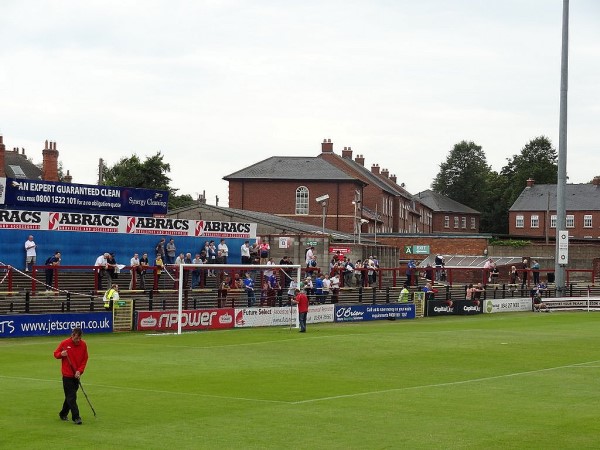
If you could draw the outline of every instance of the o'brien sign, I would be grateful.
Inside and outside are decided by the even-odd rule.
[[[21,209],[43,210],[55,209],[89,211],[98,211],[120,213],[136,213],[150,215],[167,213],[168,191],[164,190],[158,190],[64,183],[39,180],[26,180],[7,178],[0,178],[0,204]]]

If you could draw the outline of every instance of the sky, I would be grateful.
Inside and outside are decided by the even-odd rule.
[[[465,139],[481,146],[492,169],[498,171],[533,138],[547,135],[558,151],[562,20],[563,0],[360,0],[247,1],[235,0],[101,0],[3,0],[0,9],[0,131],[7,149],[22,147],[34,162],[40,162],[45,139],[56,142],[60,161],[76,183],[97,184],[99,158],[110,166],[136,153],[142,160],[160,151],[171,168],[172,187],[195,198],[204,193],[209,204],[228,205],[228,184],[221,178],[272,156],[318,156],[323,139],[331,139],[338,155],[345,146],[364,156],[367,169],[376,164],[392,173],[413,194],[428,189],[455,144]],[[567,174],[569,183],[586,183],[600,173],[600,6],[597,0],[570,1]]]

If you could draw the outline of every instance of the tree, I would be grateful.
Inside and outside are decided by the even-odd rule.
[[[507,165],[501,170],[501,174],[505,179],[510,181],[506,186],[506,190],[504,196],[509,209],[526,186],[527,181],[530,177],[538,184],[556,184],[558,176],[558,157],[556,149],[552,145],[550,139],[544,136],[540,136],[530,141],[524,146],[519,155],[514,155],[508,161]]]
[[[114,186],[166,190],[169,192],[169,209],[186,206],[195,203],[190,195],[176,195],[177,189],[170,186],[171,180],[167,174],[170,172],[170,165],[163,161],[163,156],[159,150],[155,155],[148,157],[142,162],[139,157],[135,154],[128,158],[123,158],[111,167],[105,168],[103,175],[104,185]]]
[[[448,155],[446,162],[440,164],[440,171],[432,183],[432,190],[481,212],[486,206],[488,202],[484,195],[487,191],[487,185],[492,168],[487,163],[486,156],[481,147],[471,141],[467,142],[463,140],[455,145]]]

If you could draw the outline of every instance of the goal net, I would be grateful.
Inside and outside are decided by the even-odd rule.
[[[260,292],[261,287],[260,282],[264,278],[273,274],[281,284],[283,290],[287,290],[286,286],[293,282],[298,287],[300,286],[301,274],[301,266],[297,264],[287,265],[274,264],[270,265],[257,264],[249,265],[221,264],[191,264],[187,263],[178,265],[178,303],[177,326],[177,334],[182,334],[182,322],[183,310],[184,290],[188,288],[189,282],[188,278],[191,278],[193,270],[199,270],[204,274],[213,273],[218,281],[217,286],[219,290],[219,282],[223,282],[224,277],[231,277],[229,281],[233,278],[233,273],[240,273],[240,280],[246,278],[245,274],[250,273],[255,282],[254,287],[255,291]],[[299,326],[297,308],[294,308],[295,322],[296,329]],[[283,281],[287,279],[288,283]]]

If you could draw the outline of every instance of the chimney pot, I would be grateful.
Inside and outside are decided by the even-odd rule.
[[[529,188],[533,186],[535,182],[535,180],[531,178],[526,179],[527,187],[529,187]]]
[[[597,187],[600,186],[600,176],[595,176],[592,181],[592,184]]]
[[[378,175],[379,175],[380,171],[379,169],[379,165],[377,164],[373,164],[371,170],[372,173]]]
[[[342,152],[342,158],[351,159],[352,159],[352,152],[351,147],[344,147],[343,151]]]
[[[331,139],[326,139],[322,144],[322,153],[333,153],[333,144],[331,143]]]
[[[363,156],[364,155],[357,155],[355,159],[355,161],[358,165],[359,164],[364,167],[364,164],[365,160]]]

